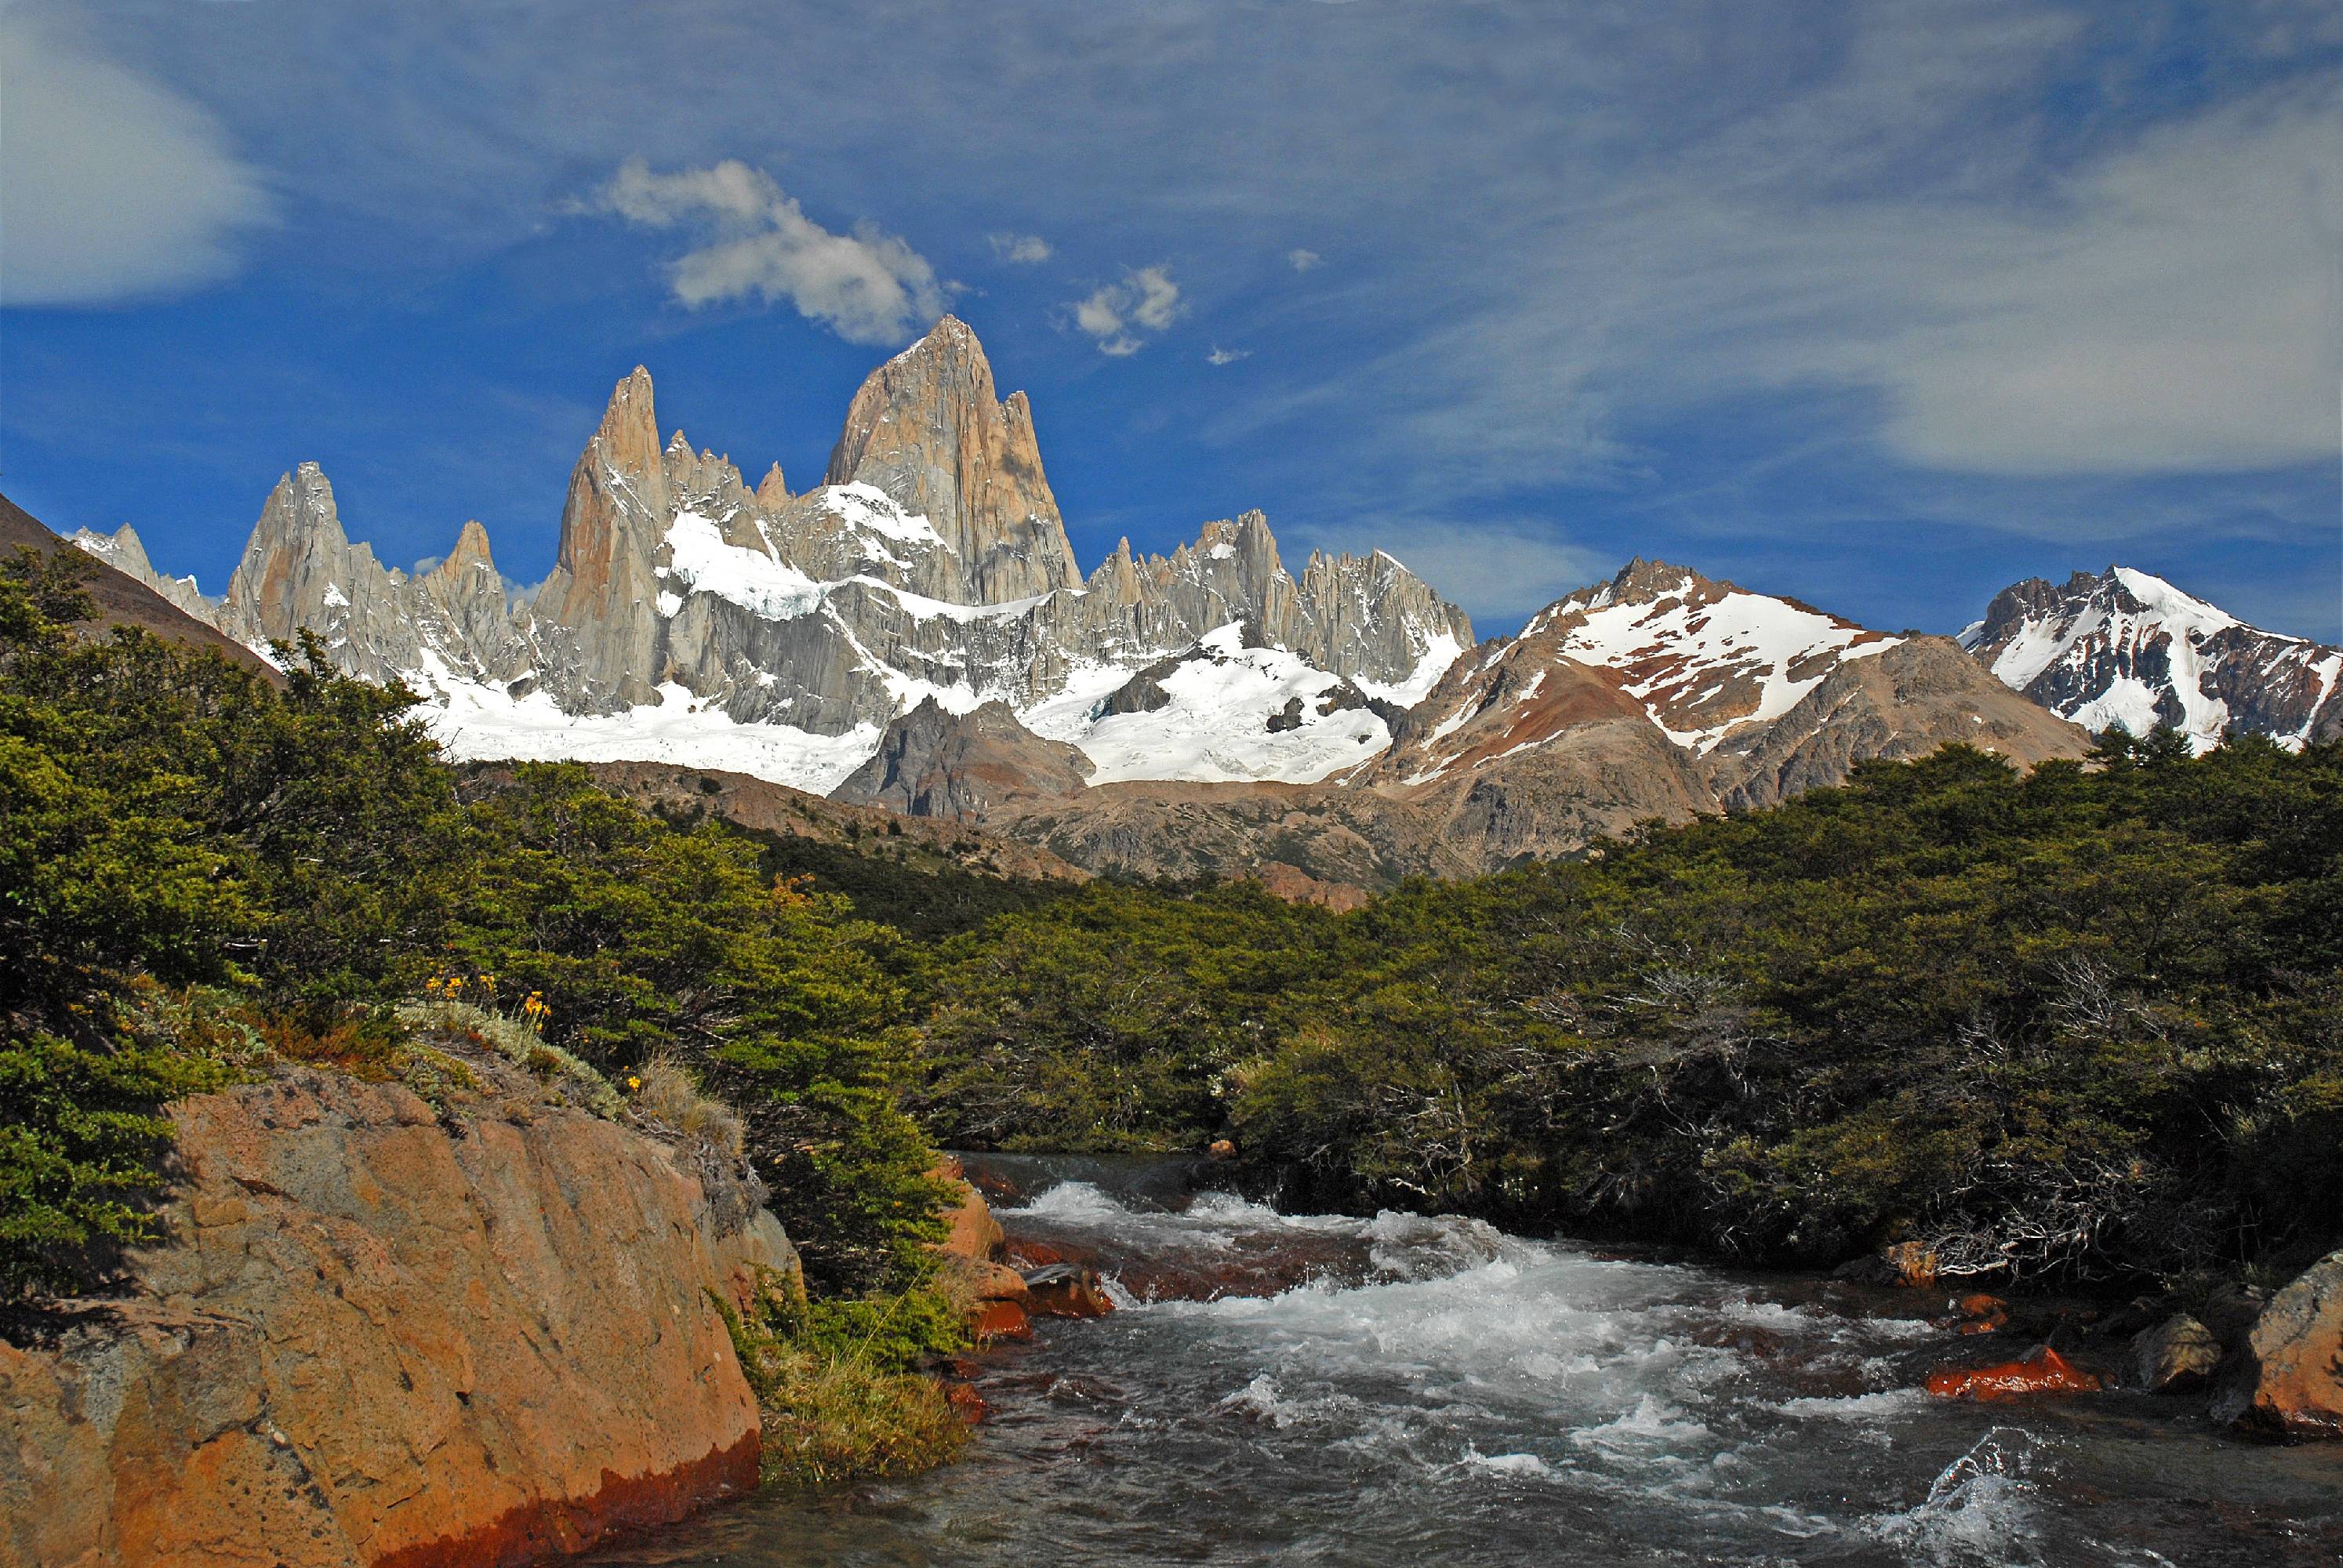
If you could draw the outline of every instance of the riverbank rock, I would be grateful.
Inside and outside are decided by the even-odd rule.
[[[948,1158],[930,1174],[957,1187],[959,1201],[947,1216],[947,1236],[934,1246],[946,1292],[967,1305],[970,1335],[979,1342],[1031,1337],[1028,1288],[1024,1276],[1003,1261],[1006,1236],[985,1199],[967,1179],[958,1160]]]
[[[2215,1400],[2214,1419],[2240,1428],[2290,1438],[2343,1438],[2343,1250],[2328,1255],[2277,1293],[2248,1333],[2241,1374]]]
[[[2162,1322],[2141,1332],[2132,1342],[2132,1376],[2139,1387],[2155,1393],[2180,1393],[2204,1386],[2222,1360],[2223,1349],[2217,1335],[2197,1318],[2177,1312]]]
[[[757,1483],[760,1416],[713,1298],[743,1302],[764,1282],[798,1276],[795,1251],[769,1212],[727,1223],[663,1143],[583,1112],[489,1098],[458,1125],[402,1086],[290,1069],[270,1079],[174,1106],[182,1172],[165,1212],[167,1241],[128,1259],[131,1295],[83,1305],[31,1348],[0,1347],[0,1563],[75,1568],[202,1563],[277,1568],[385,1568],[518,1563],[590,1546],[614,1530],[668,1523]]]

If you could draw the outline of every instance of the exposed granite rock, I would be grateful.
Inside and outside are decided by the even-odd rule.
[[[2246,1429],[2289,1438],[2343,1438],[2343,1250],[2312,1265],[2272,1298],[2249,1333],[2238,1377],[2215,1399],[2214,1419]]]
[[[657,1141],[612,1123],[531,1103],[520,1089],[453,1131],[405,1088],[291,1069],[272,1079],[175,1106],[184,1176],[167,1212],[169,1243],[132,1256],[135,1299],[96,1304],[52,1346],[0,1352],[0,1561],[82,1565],[517,1563],[590,1545],[613,1528],[668,1522],[756,1482],[759,1414],[709,1293],[746,1301],[761,1268],[794,1275],[795,1253],[769,1213],[729,1229],[718,1222],[703,1186]]]
[[[1041,463],[1028,401],[1021,390],[998,403],[990,366],[972,330],[947,315],[920,341],[871,373],[854,397],[825,476],[826,485],[868,484],[932,523],[963,568],[962,592],[946,596],[960,602],[990,603],[1045,594],[1077,583],[1080,574]]]
[[[977,823],[1011,801],[1036,797],[1060,798],[1081,791],[1093,767],[1076,747],[1034,736],[1002,702],[989,702],[966,714],[949,714],[930,698],[890,725],[874,757],[834,792],[832,798],[847,803],[881,805],[908,815]]]
[[[530,674],[537,651],[525,618],[516,620],[508,608],[505,588],[491,561],[486,532],[477,521],[467,523],[452,553],[418,578],[381,565],[366,544],[352,545],[342,527],[331,485],[317,463],[305,463],[281,478],[267,500],[217,614],[221,631],[256,650],[297,640],[303,628],[319,637],[333,665],[346,673],[381,683],[403,678],[426,691],[443,680],[507,681]]]
[[[129,523],[124,523],[113,535],[100,535],[87,528],[78,529],[69,541],[158,595],[183,613],[206,624],[216,625],[221,604],[202,595],[194,577],[165,578],[152,566],[139,536]]]

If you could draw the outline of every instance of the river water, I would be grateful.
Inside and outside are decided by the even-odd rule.
[[[1178,1167],[986,1156],[971,1162],[1015,1242],[1041,1245],[1107,1273],[1124,1309],[1099,1321],[1040,1320],[1034,1342],[989,1352],[976,1383],[992,1410],[961,1462],[914,1481],[816,1503],[766,1496],[596,1561],[633,1565],[1333,1564],[1589,1564],[2318,1565],[2343,1563],[2343,1451],[2246,1444],[2206,1431],[2198,1406],[2130,1394],[1986,1406],[1933,1399],[1915,1388],[1925,1356],[1946,1332],[1911,1316],[1908,1297],[1629,1259],[1512,1237],[1471,1221],[1285,1215],[1225,1192],[1189,1193]]]

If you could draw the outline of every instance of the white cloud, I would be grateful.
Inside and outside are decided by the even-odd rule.
[[[239,231],[267,220],[274,206],[257,174],[236,157],[214,118],[198,106],[16,13],[0,15],[0,302],[11,306],[91,305],[163,293],[226,276],[237,266],[233,242]]]
[[[1296,273],[1305,273],[1323,265],[1323,257],[1317,252],[1305,248],[1295,248],[1287,253],[1286,259]]]
[[[1225,366],[1250,357],[1253,351],[1250,349],[1226,349],[1215,345],[1205,357],[1208,363],[1215,367]]]
[[[996,233],[987,236],[996,258],[1013,264],[1029,265],[1046,261],[1054,254],[1053,247],[1047,240],[1038,236]]]
[[[655,175],[642,158],[632,158],[598,193],[591,207],[654,229],[688,225],[702,232],[709,242],[669,264],[670,286],[676,300],[690,308],[757,296],[768,304],[787,298],[805,317],[821,322],[849,342],[890,346],[905,340],[942,313],[945,294],[930,265],[906,242],[863,219],[849,236],[831,232],[811,219],[762,171],[730,158],[703,168]]]
[[[1180,286],[1170,278],[1167,265],[1127,270],[1121,283],[1102,286],[1084,299],[1071,306],[1076,326],[1095,338],[1101,352],[1113,357],[1128,357],[1144,346],[1140,330],[1160,333],[1169,327],[1182,311]]]

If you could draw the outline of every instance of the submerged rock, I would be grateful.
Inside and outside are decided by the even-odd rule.
[[[2328,1254],[2277,1293],[2247,1335],[2240,1376],[2216,1399],[2214,1419],[2243,1429],[2291,1438],[2343,1438],[2343,1250]]]
[[[2056,1350],[2045,1345],[2025,1359],[1976,1369],[1941,1372],[1929,1377],[1926,1385],[1929,1393],[1942,1397],[1995,1401],[2039,1394],[2094,1392],[2102,1385],[2099,1377],[2077,1368]]]
[[[1114,1311],[1114,1304],[1094,1271],[1070,1264],[1051,1264],[1023,1276],[1029,1294],[1028,1309],[1041,1315],[1072,1317],[1101,1317]]]

